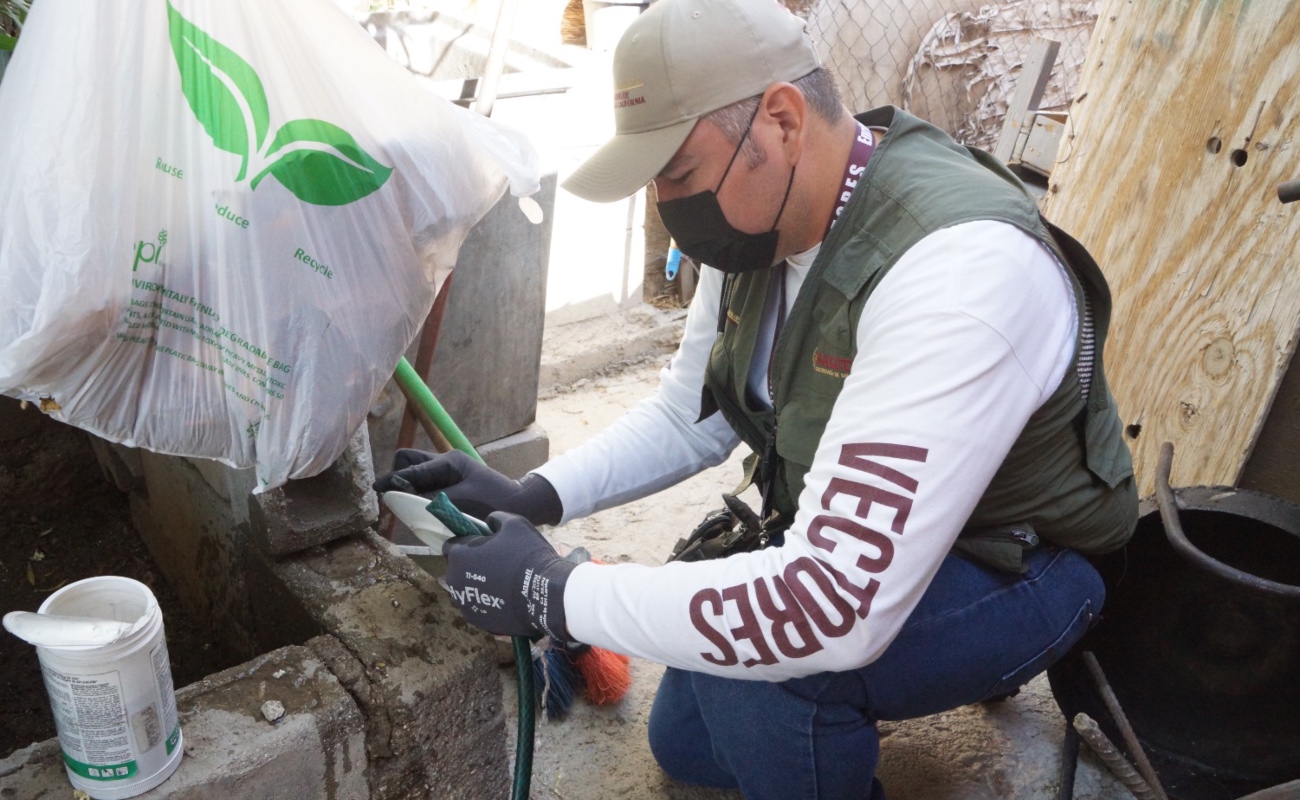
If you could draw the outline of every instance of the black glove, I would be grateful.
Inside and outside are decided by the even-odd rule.
[[[521,481],[512,480],[460,451],[438,454],[412,449],[401,449],[394,456],[393,471],[377,479],[373,486],[376,492],[401,491],[431,497],[441,490],[462,513],[482,519],[496,511],[503,511],[525,517],[535,525],[557,525],[563,516],[562,504],[552,485],[539,475],[530,473]]]
[[[453,602],[468,622],[492,634],[535,638],[546,634],[556,641],[571,641],[565,623],[563,596],[568,577],[577,564],[560,557],[552,545],[525,518],[497,511],[486,518],[492,535],[451,538],[443,544],[442,552],[447,558],[446,584],[452,593]]]

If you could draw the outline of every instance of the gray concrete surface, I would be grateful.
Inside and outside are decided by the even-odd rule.
[[[539,378],[539,393],[541,397],[550,397],[569,390],[582,381],[618,373],[647,361],[665,362],[679,341],[686,312],[685,308],[661,309],[651,305],[639,305],[614,314],[564,324],[548,325],[545,331]]]
[[[554,172],[542,176],[541,190],[533,196],[545,215],[541,224],[532,224],[520,210],[518,199],[506,194],[468,234],[457,258],[435,355],[425,380],[471,442],[477,446],[522,431],[535,421],[539,360],[542,347],[544,308],[557,183]]]
[[[364,800],[372,796],[367,780],[364,721],[354,699],[308,647],[285,647],[176,691],[184,752],[176,772],[159,787],[137,796],[143,800],[229,800],[284,800],[288,798],[329,798],[333,800]],[[0,797],[18,800],[37,800],[74,797],[55,739],[31,745],[0,761]],[[268,698],[281,702],[287,713],[274,723],[267,721],[259,710]]]
[[[426,573],[375,534],[366,532],[275,561],[273,568],[277,582],[285,587],[284,602],[296,601],[302,611],[340,644],[315,649],[356,700],[366,720],[366,751],[369,759],[371,795],[376,800],[403,798],[483,798],[504,796],[508,782],[506,737],[493,639],[463,623],[445,591]]]
[[[556,190],[556,175],[544,174],[540,191],[534,197],[546,216],[540,224],[531,223],[520,210],[518,199],[508,194],[502,197],[468,236],[461,249],[448,291],[431,365],[422,376],[440,403],[484,459],[503,466],[508,474],[522,474],[547,460],[546,432],[535,425],[547,277]],[[394,381],[390,381],[372,405],[367,420],[371,460],[381,474],[390,468],[407,403]],[[425,432],[416,425],[410,446],[425,450],[436,449]],[[418,365],[419,336],[405,354],[412,365]]]
[[[280,487],[255,495],[245,495],[253,543],[263,551],[273,556],[289,554],[345,536],[373,525],[378,519],[378,501],[371,487],[375,479],[367,428],[363,425],[355,433],[341,456],[323,472],[309,478],[293,480]]]
[[[534,423],[519,432],[487,443],[475,449],[486,464],[501,473],[514,478],[519,478],[546,461],[549,455],[549,437],[544,428]]]

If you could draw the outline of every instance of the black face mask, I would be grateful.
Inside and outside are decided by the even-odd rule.
[[[675,241],[680,252],[699,263],[707,264],[729,274],[768,268],[774,264],[778,238],[777,225],[782,214],[793,183],[794,166],[783,199],[771,229],[764,233],[747,233],[737,229],[729,223],[719,204],[716,193],[724,182],[752,126],[752,116],[716,189],[712,191],[707,190],[682,198],[656,203],[663,225]]]

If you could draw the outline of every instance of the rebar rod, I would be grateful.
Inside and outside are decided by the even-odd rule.
[[[1080,737],[1107,767],[1116,778],[1139,800],[1157,800],[1157,796],[1142,777],[1104,733],[1093,719],[1086,714],[1080,713],[1075,716],[1072,724]]]
[[[1086,650],[1082,655],[1085,663],[1097,686],[1108,711],[1116,724],[1141,776],[1154,793],[1155,800],[1169,800],[1160,783],[1158,776],[1147,757],[1115,694],[1094,654]]]

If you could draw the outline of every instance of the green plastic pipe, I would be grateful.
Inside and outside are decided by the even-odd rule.
[[[410,394],[432,420],[437,428],[454,448],[471,456],[483,464],[483,460],[472,445],[406,358],[402,357],[396,365],[394,376],[405,391]]]

